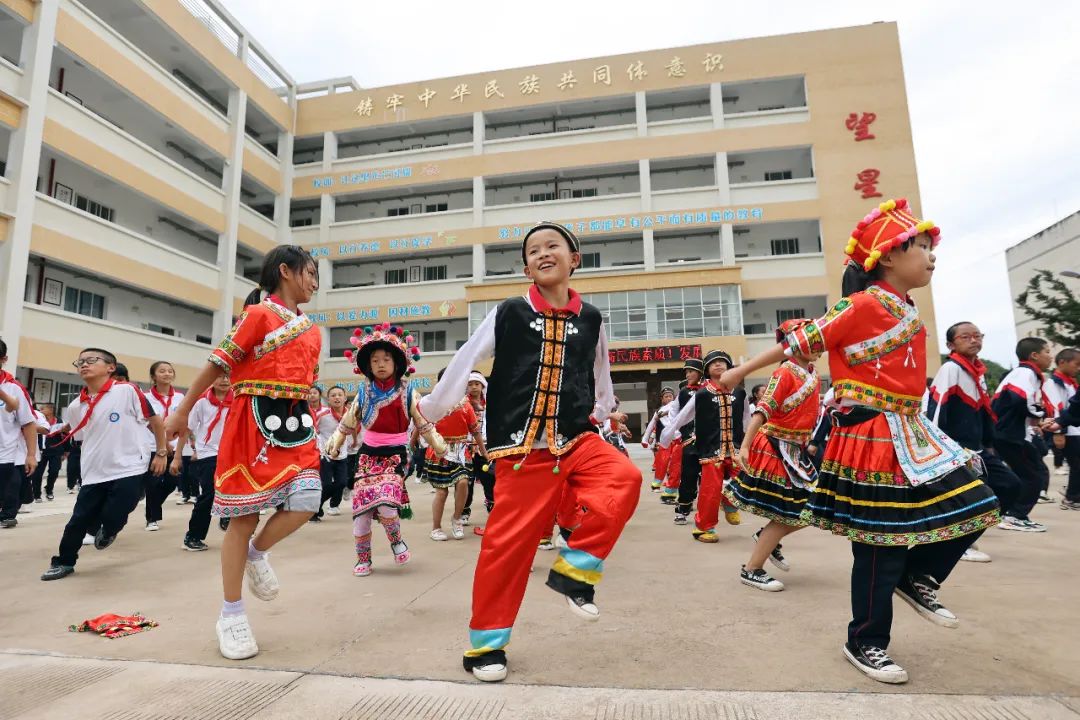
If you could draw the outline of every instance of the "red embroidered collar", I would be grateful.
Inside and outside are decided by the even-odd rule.
[[[569,297],[569,301],[565,307],[559,308],[555,308],[544,299],[536,285],[531,285],[528,290],[528,295],[531,305],[539,312],[555,311],[558,312],[567,312],[576,316],[579,315],[582,309],[583,302],[579,294],[572,289],[568,289]]]

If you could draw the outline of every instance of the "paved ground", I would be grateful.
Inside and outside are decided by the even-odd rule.
[[[1080,717],[1080,626],[1075,619],[1080,595],[1075,548],[1080,546],[1080,515],[1040,505],[1035,516],[1051,527],[1044,535],[989,531],[980,546],[995,558],[989,565],[961,564],[941,595],[962,620],[959,630],[940,630],[898,603],[892,653],[912,675],[908,686],[883,686],[858,675],[839,655],[848,613],[848,543],[811,528],[790,538],[784,549],[794,565],[784,593],[766,594],[739,585],[736,574],[759,522],[747,516],[742,527],[721,527],[722,542],[708,547],[691,541],[689,530],[671,525],[671,511],[648,492],[610,561],[598,597],[604,617],[596,624],[579,623],[543,583],[553,555],[540,552],[510,650],[513,686],[490,688],[474,684],[459,666],[469,612],[469,591],[479,537],[437,544],[427,539],[430,514],[426,486],[410,485],[418,518],[403,524],[415,560],[404,568],[394,568],[385,540],[375,538],[375,575],[354,579],[350,524],[345,515],[305,527],[272,555],[284,589],[273,604],[249,600],[249,614],[263,653],[249,661],[234,663],[219,657],[212,627],[220,604],[217,554],[181,551],[189,507],[168,505],[162,532],[143,532],[140,509],[112,549],[85,552],[75,575],[53,584],[37,581],[55,548],[72,499],[65,494],[21,517],[18,529],[0,531],[0,667],[0,720],[7,717],[196,718],[293,717],[307,707],[318,717],[605,718],[789,718],[863,717],[990,718],[998,720]],[[162,624],[150,632],[113,641],[67,631],[68,625],[107,612],[142,612]],[[251,696],[241,704],[212,710],[214,693],[229,686]],[[215,526],[208,541],[216,550],[221,537]],[[398,695],[411,697],[414,706],[395,705]],[[432,698],[455,698],[437,707]]]

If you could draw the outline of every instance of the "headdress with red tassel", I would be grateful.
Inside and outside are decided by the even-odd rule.
[[[355,363],[354,373],[365,375],[369,380],[374,380],[371,370],[370,361],[372,352],[377,349],[387,350],[395,359],[395,375],[398,380],[405,376],[414,374],[416,370],[415,363],[421,356],[416,337],[400,326],[386,322],[378,325],[355,329],[349,341],[356,350],[345,350],[345,357]]]
[[[901,198],[881,203],[861,220],[852,232],[845,248],[845,253],[848,257],[848,262],[855,262],[867,272],[873,269],[881,258],[889,252],[921,233],[927,233],[931,239],[932,247],[936,248],[940,240],[940,229],[928,220],[920,220],[911,213],[911,209],[906,199]]]

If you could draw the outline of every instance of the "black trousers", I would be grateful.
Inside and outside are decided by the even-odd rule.
[[[356,474],[358,469],[359,457],[359,451],[348,455],[346,460],[347,464],[347,487],[351,490],[353,489],[356,479]]]
[[[196,500],[192,509],[187,535],[188,538],[205,541],[211,522],[211,511],[215,493],[214,478],[217,456],[197,459],[189,463],[188,473],[191,480],[195,485],[194,493]]]
[[[192,461],[191,456],[182,456],[181,472],[177,478],[177,487],[185,500],[189,500],[194,497],[197,497],[200,491],[198,479],[191,477],[190,468]]]
[[[22,504],[23,478],[26,470],[21,466],[17,466],[13,463],[0,464],[0,520],[11,520],[16,519],[18,511]]]
[[[964,552],[983,533],[979,532],[951,540],[914,546],[876,546],[855,542],[851,543],[853,562],[851,577],[851,595],[852,619],[848,626],[848,642],[853,645],[872,646],[884,649],[890,645],[893,611],[893,593],[898,583],[907,576],[924,574],[932,576],[939,584],[944,582],[959,561]]]
[[[53,495],[63,458],[61,453],[44,453],[32,477],[33,496],[35,500],[42,498],[42,483],[45,479],[45,495]]]
[[[1043,480],[1043,473],[1047,471],[1042,458],[1035,446],[1027,442],[1019,443],[997,441],[994,447],[1000,457],[1012,470],[1021,482],[1020,492],[1013,505],[1005,514],[1018,519],[1027,520],[1030,513],[1037,503]]]
[[[1068,464],[1069,470],[1068,482],[1066,490],[1066,499],[1072,502],[1080,502],[1080,436],[1066,436],[1066,445],[1062,452]]]
[[[81,481],[81,444],[72,442],[68,451],[68,455],[66,465],[66,474],[67,488],[72,491]]]
[[[329,500],[332,508],[340,507],[343,493],[348,481],[348,459],[332,460],[320,458],[320,474],[322,485],[322,495],[318,516],[322,517],[323,513],[322,504]]]
[[[682,453],[680,483],[677,502],[675,509],[676,514],[688,515],[691,511],[694,502],[697,498],[701,474],[701,467],[695,445],[683,445]]]
[[[144,481],[145,475],[138,475],[90,485],[84,485],[80,488],[71,517],[64,529],[57,555],[50,560],[53,566],[62,565],[75,566],[84,536],[94,528],[101,527],[107,537],[118,534],[126,524],[129,516],[137,505]]]
[[[1012,511],[1023,489],[1023,484],[1019,477],[995,454],[984,450],[980,454],[985,470],[985,474],[982,480],[994,493],[998,499],[1002,514],[1008,514]]]
[[[479,481],[483,489],[485,498],[485,507],[489,515],[494,505],[494,493],[495,475],[491,470],[491,462],[478,455],[473,457],[473,482],[469,482],[467,497],[464,509],[463,515],[470,516],[474,493],[475,481]],[[483,469],[484,464],[489,464],[489,469],[486,473]]]
[[[161,476],[154,476],[149,468],[144,476],[145,508],[145,514],[146,524],[162,521],[162,508],[169,495],[176,489],[176,477],[172,476],[167,469]],[[172,456],[166,458],[166,465],[171,464]]]
[[[1059,448],[1055,446],[1052,446],[1053,462],[1055,469],[1061,468],[1065,462],[1065,452],[1064,448]]]

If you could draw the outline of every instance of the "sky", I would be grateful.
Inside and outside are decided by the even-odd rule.
[[[976,322],[986,335],[983,355],[1010,367],[1016,341],[1004,250],[1080,209],[1080,16],[1080,4],[1067,0],[1029,0],[1025,2],[917,1],[904,3],[854,2],[676,0],[652,6],[664,11],[647,13],[645,4],[613,0],[554,0],[524,4],[476,0],[454,3],[413,0],[406,11],[395,3],[352,0],[305,0],[299,13],[293,0],[222,0],[229,11],[298,83],[350,75],[367,87],[637,51],[896,20],[899,27],[923,212],[943,229],[933,289],[940,338],[949,324],[962,319]]]

